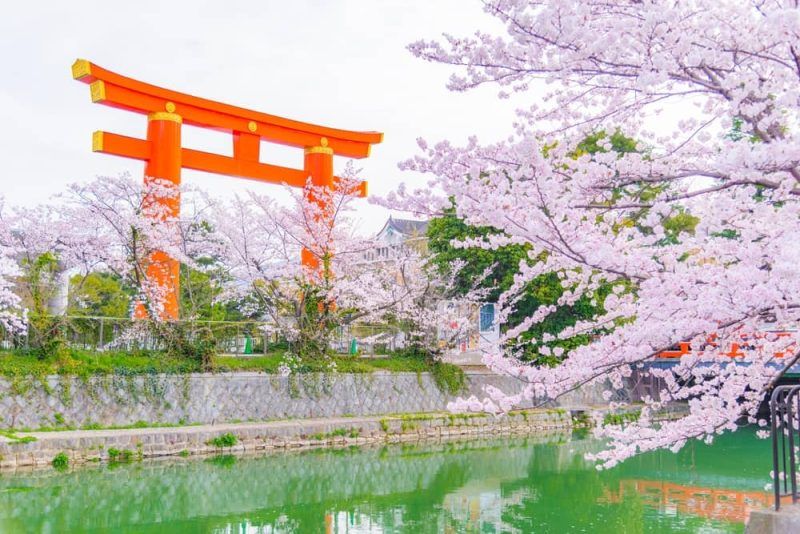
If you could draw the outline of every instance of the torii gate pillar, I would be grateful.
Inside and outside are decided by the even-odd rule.
[[[309,147],[304,149],[304,169],[311,178],[311,184],[315,187],[320,187],[332,191],[335,187],[334,183],[333,164],[333,150],[327,146],[327,139],[323,137],[320,141],[320,146]],[[309,271],[320,274],[328,274],[322,272],[324,267],[320,265],[319,258],[311,251],[304,248],[301,252],[301,257],[302,265]]]
[[[175,194],[170,196],[156,196],[144,199],[144,205],[155,204],[159,206],[159,219],[177,219],[180,213],[181,155],[181,135],[182,117],[174,112],[155,112],[148,115],[147,140],[152,149],[150,155],[145,164],[144,177],[146,185],[156,180],[167,180],[176,186]],[[163,251],[156,251],[149,257],[146,269],[146,276],[164,293],[160,300],[163,307],[160,312],[163,319],[176,321],[179,317],[180,263]],[[148,312],[141,301],[135,305],[134,316],[141,319],[148,317]]]

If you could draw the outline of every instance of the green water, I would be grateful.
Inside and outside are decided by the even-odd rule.
[[[113,466],[95,465],[61,473],[50,470],[0,474],[0,532],[225,532],[371,533],[386,532],[436,533],[441,532],[549,532],[626,533],[649,532],[742,532],[747,511],[770,501],[764,489],[770,467],[769,443],[744,430],[719,439],[713,446],[691,444],[678,454],[662,452],[632,459],[612,470],[599,472],[582,457],[598,443],[568,434],[534,438],[477,440],[423,445],[283,453],[249,457],[225,457],[147,462]]]

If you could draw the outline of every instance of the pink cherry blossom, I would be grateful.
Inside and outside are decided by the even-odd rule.
[[[609,448],[594,457],[608,467],[634,454],[657,448],[677,449],[693,438],[709,439],[755,414],[767,391],[800,356],[794,311],[800,307],[800,51],[800,10],[793,1],[608,2],[593,0],[493,0],[485,3],[485,11],[505,28],[499,35],[479,31],[469,37],[444,36],[443,41],[419,41],[408,47],[417,57],[453,68],[448,88],[459,92],[490,84],[527,101],[505,141],[485,145],[473,137],[461,148],[448,142],[419,141],[420,153],[401,167],[430,176],[427,188],[400,188],[384,203],[420,214],[435,215],[454,201],[458,216],[470,224],[496,227],[502,235],[461,244],[468,247],[495,248],[509,242],[527,244],[531,261],[521,264],[513,287],[500,298],[500,320],[507,318],[525,284],[543,273],[558,271],[565,291],[558,305],[569,305],[585,294],[595,300],[601,283],[617,286],[604,302],[604,312],[559,333],[559,339],[589,332],[595,341],[568,352],[556,368],[534,366],[515,360],[514,338],[555,311],[557,306],[542,307],[506,335],[506,352],[486,355],[486,365],[524,381],[524,393],[511,397],[492,389],[485,400],[465,399],[453,408],[497,412],[522,402],[546,402],[581,387],[600,383],[610,391],[627,389],[633,377],[657,377],[661,386],[645,403],[640,421],[623,426],[599,426],[597,434],[609,439]],[[680,342],[690,342],[694,350],[671,368],[649,367],[659,354]],[[657,424],[656,413],[673,401],[688,404],[687,416]],[[613,131],[636,140],[636,151],[621,154],[607,149]],[[607,152],[575,153],[587,134],[606,132],[599,144]],[[670,235],[669,223],[688,213],[698,222]],[[755,338],[764,330],[787,331],[788,335]],[[736,343],[741,351],[735,358],[726,355]]]

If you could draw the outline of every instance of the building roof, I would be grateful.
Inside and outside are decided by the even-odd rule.
[[[421,237],[425,235],[428,225],[428,221],[395,218],[390,216],[384,226],[378,234],[379,237],[385,234],[390,230],[405,237]]]

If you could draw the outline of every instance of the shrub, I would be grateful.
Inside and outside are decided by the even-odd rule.
[[[109,461],[113,463],[118,462],[130,462],[133,457],[133,452],[127,449],[121,450],[114,448],[109,448],[108,451]]]
[[[225,433],[209,440],[207,444],[218,448],[233,447],[238,443],[238,437],[231,433]]]
[[[605,413],[603,420],[603,425],[624,425],[625,423],[638,421],[641,415],[641,410],[635,410],[637,411],[618,413]]]
[[[63,452],[59,452],[53,459],[51,463],[54,468],[59,469],[66,469],[69,465],[69,457]]]
[[[432,364],[430,371],[436,385],[442,392],[454,395],[462,392],[466,389],[467,385],[466,375],[461,368],[455,365],[437,361]]]

